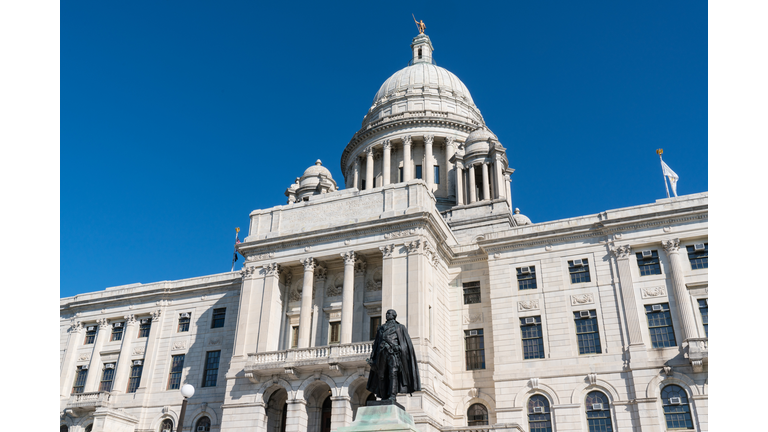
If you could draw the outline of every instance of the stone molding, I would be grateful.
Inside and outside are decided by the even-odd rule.
[[[592,294],[581,294],[579,295],[571,295],[571,305],[576,306],[574,305],[590,304],[594,304],[594,298]]]
[[[666,296],[666,289],[662,286],[656,286],[658,287],[641,288],[641,292],[642,298],[648,298]]]
[[[484,322],[483,318],[483,314],[482,312],[472,313],[466,312],[463,318],[464,324],[480,323]]]
[[[535,310],[539,310],[539,300],[532,300],[528,301],[519,301],[518,304],[518,310],[521,311]]]
[[[412,229],[398,231],[387,233],[384,234],[384,238],[387,239],[397,238],[404,237],[411,235],[416,234],[417,230],[414,228],[410,228]]]

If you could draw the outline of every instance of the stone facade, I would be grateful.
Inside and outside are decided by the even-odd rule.
[[[706,261],[708,194],[702,193],[557,221],[534,223],[513,208],[508,183],[512,173],[505,149],[485,125],[465,86],[452,74],[432,64],[433,46],[425,34],[413,41],[411,64],[384,83],[360,129],[344,150],[342,160],[346,189],[340,190],[320,161],[287,189],[288,204],[251,212],[249,234],[238,247],[246,262],[240,271],[176,281],[128,285],[61,299],[61,423],[73,431],[160,431],[170,423],[175,431],[183,399],[175,384],[191,383],[197,390],[186,409],[185,430],[194,430],[208,418],[213,431],[331,431],[350,424],[371,394],[365,389],[374,327],[390,307],[398,312],[398,321],[408,327],[419,362],[423,390],[398,397],[421,431],[497,430],[528,431],[549,420],[556,431],[586,431],[590,421],[610,421],[614,430],[667,430],[666,410],[688,411],[692,430],[707,431],[707,369],[706,304],[708,281]],[[417,178],[416,167],[438,166]]]

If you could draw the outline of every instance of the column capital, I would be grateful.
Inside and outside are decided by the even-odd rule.
[[[391,141],[390,139],[386,139],[382,141],[382,146],[384,150],[392,149],[391,148],[392,146]]]
[[[285,274],[285,284],[286,286],[291,284],[292,280],[292,273],[288,271],[286,271]]]
[[[679,251],[680,244],[680,240],[677,238],[674,239],[664,240],[661,243],[666,253],[675,253]]]
[[[345,265],[354,265],[356,261],[356,255],[354,251],[349,251],[347,252],[342,253],[339,255],[343,258]]]
[[[616,246],[615,244],[611,243],[609,247],[611,251],[617,259],[628,259],[631,253],[631,249],[630,245],[620,245]]]
[[[406,243],[406,245],[409,254],[414,253],[423,253],[424,251],[425,242],[419,239]]]
[[[300,262],[304,267],[305,271],[314,271],[315,267],[317,266],[317,262],[314,258],[310,257],[307,258],[299,260]]]
[[[379,247],[380,251],[382,252],[383,256],[384,259],[391,258],[395,248],[395,244],[390,244],[392,245],[388,245]]]
[[[356,275],[364,275],[366,270],[367,264],[367,263],[361,256],[357,256],[357,258],[354,265]]]
[[[371,158],[374,156],[374,147],[373,145],[369,145],[364,151],[366,155],[366,157]]]
[[[83,326],[81,321],[77,321],[73,318],[70,325],[69,330],[70,333],[79,333],[83,330]]]
[[[240,274],[243,279],[250,279],[255,277],[256,275],[256,269],[258,269],[254,266],[247,266],[240,270]]]
[[[100,318],[96,320],[100,329],[106,329],[109,325],[109,320],[106,318]]]
[[[151,312],[151,316],[152,322],[156,322],[159,321],[163,310],[159,309],[155,311],[153,311]]]
[[[274,262],[273,263],[269,263],[262,266],[262,267],[264,271],[267,276],[275,276],[279,277],[281,271],[281,267],[278,263]]]
[[[129,314],[125,316],[124,317],[125,321],[125,325],[131,325],[131,326],[136,324],[136,319],[134,315],[133,314]]]
[[[317,266],[316,266],[314,271],[315,275],[315,279],[318,281],[325,281],[327,277],[327,269],[325,266],[319,265]]]
[[[455,137],[453,136],[449,136],[445,138],[445,143],[446,147],[450,147],[454,145]]]
[[[410,146],[412,143],[412,137],[411,135],[407,135],[403,137],[403,145],[408,146]]]
[[[425,144],[426,145],[432,145],[433,143],[434,138],[434,134],[428,134],[423,136]]]

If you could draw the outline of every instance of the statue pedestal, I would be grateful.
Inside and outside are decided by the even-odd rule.
[[[358,408],[356,418],[351,425],[338,428],[337,432],[381,431],[404,431],[419,432],[413,420],[412,416],[398,406],[390,405],[367,406]]]

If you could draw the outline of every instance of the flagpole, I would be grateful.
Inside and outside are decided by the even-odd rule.
[[[660,163],[662,163],[662,171],[666,192],[667,198],[670,198],[669,189],[667,183],[667,178],[664,174],[662,157],[663,149],[657,149],[656,152],[659,156],[660,160]]]
[[[236,241],[233,247],[234,249],[232,264],[231,272],[235,271],[234,270],[234,266],[237,258],[237,253],[236,246],[238,242],[239,238],[239,228],[240,227],[236,228]]]

